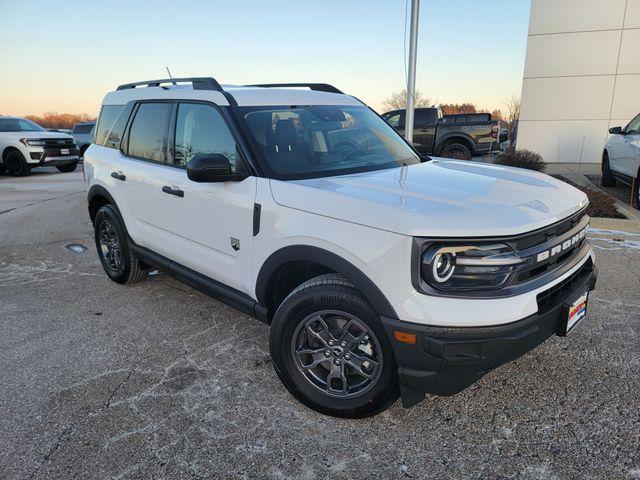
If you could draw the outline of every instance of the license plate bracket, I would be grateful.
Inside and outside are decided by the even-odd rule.
[[[558,336],[567,336],[586,316],[588,301],[589,291],[585,291],[574,297],[573,301],[568,302],[563,305],[563,318]]]

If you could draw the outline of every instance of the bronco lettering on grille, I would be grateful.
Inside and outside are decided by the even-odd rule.
[[[586,228],[570,238],[566,240],[560,244],[556,245],[551,248],[537,254],[536,258],[536,262],[540,262],[548,259],[570,248],[574,245],[582,240],[586,235]]]

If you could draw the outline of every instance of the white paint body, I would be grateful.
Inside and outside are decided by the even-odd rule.
[[[540,173],[506,167],[439,159],[412,166],[325,178],[284,181],[259,177],[249,177],[239,182],[199,183],[190,181],[185,170],[125,157],[119,150],[92,144],[85,154],[85,175],[88,186],[101,185],[112,195],[119,208],[131,237],[136,243],[255,298],[257,277],[261,267],[270,255],[286,246],[303,245],[318,247],[341,257],[365,274],[381,291],[402,321],[437,326],[476,326],[506,324],[537,312],[536,295],[569,276],[594,254],[590,251],[571,271],[536,290],[508,298],[484,299],[464,299],[431,296],[417,292],[411,281],[412,244],[414,236],[461,237],[492,237],[524,233],[552,224],[582,209],[587,203],[586,195],[567,184]],[[241,105],[362,104],[353,97],[331,93],[278,89],[234,89],[226,88]],[[189,98],[229,104],[220,92],[151,88],[111,92],[105,99],[105,104],[122,104],[137,98]],[[252,228],[254,202],[262,205],[260,232],[254,238]],[[162,185],[176,186],[185,192],[183,198],[161,194]],[[230,237],[239,239],[241,247],[237,252],[231,247]],[[126,174],[126,183],[110,176],[114,171]]]
[[[608,155],[610,169],[614,174],[621,174],[628,177],[634,178],[638,178],[640,171],[640,113],[623,129],[623,133],[611,135],[608,140],[605,149]]]

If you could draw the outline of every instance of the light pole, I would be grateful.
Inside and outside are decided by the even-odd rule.
[[[415,98],[416,59],[417,51],[418,24],[419,12],[419,6],[420,0],[412,0],[411,11],[410,37],[409,50],[407,90],[405,126],[405,137],[408,142],[413,143],[413,138],[414,116]]]

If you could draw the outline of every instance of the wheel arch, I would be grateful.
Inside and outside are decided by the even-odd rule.
[[[397,318],[394,309],[376,284],[372,281],[359,269],[351,263],[339,256],[322,248],[305,245],[292,245],[280,249],[270,255],[261,267],[256,280],[256,296],[259,303],[268,309],[268,316],[270,320],[281,302],[293,288],[315,276],[326,273],[338,273],[352,282],[364,295],[378,314]],[[277,291],[282,282],[278,278],[290,269],[301,265],[307,266],[306,272],[295,280],[296,285],[287,292]]]
[[[472,154],[476,151],[475,142],[471,136],[467,134],[460,132],[455,132],[457,133],[452,133],[445,136],[437,142],[436,151],[438,156],[448,144],[456,143],[460,143],[466,146]]]
[[[10,152],[15,151],[16,151],[22,155],[22,154],[21,150],[17,147],[12,145],[7,145],[2,152],[2,158],[3,164],[6,158],[6,157]]]
[[[109,192],[103,187],[99,185],[93,185],[89,190],[87,194],[88,209],[91,221],[93,223],[96,214],[101,207],[107,204],[111,204],[115,209],[119,216],[122,218],[122,216],[115,201]]]

